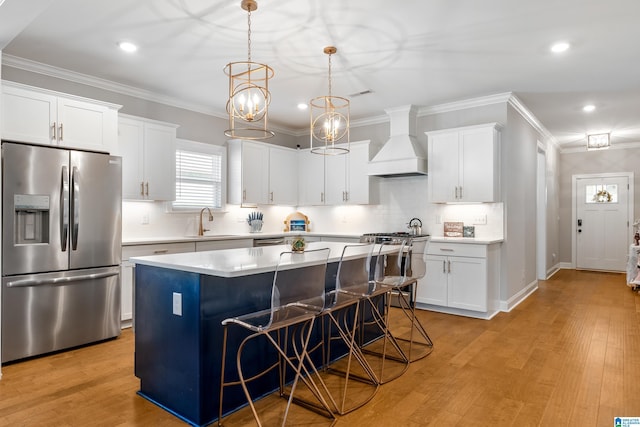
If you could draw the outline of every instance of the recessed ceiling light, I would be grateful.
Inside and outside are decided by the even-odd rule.
[[[561,53],[566,51],[570,48],[570,44],[566,42],[560,42],[553,44],[551,47],[551,51],[555,53]]]
[[[137,50],[137,46],[130,42],[122,42],[118,43],[118,45],[123,51],[131,53],[131,52],[135,52]]]
[[[308,108],[308,104],[306,103],[300,103],[296,106],[301,110],[306,110]]]
[[[596,107],[593,105],[591,104],[583,106],[583,111],[586,112],[590,112],[594,111]]]

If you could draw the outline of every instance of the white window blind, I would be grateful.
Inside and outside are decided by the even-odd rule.
[[[203,151],[194,150],[191,144],[187,149],[179,146],[176,151],[176,199],[172,204],[174,209],[181,210],[199,209],[203,207],[221,208],[223,196],[223,157],[221,153],[213,151],[206,145],[202,143]]]

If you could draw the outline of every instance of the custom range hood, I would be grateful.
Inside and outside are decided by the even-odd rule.
[[[385,110],[390,118],[390,137],[381,149],[368,164],[368,175],[385,177],[427,175],[427,161],[424,151],[415,136],[417,110],[415,106],[410,105]]]

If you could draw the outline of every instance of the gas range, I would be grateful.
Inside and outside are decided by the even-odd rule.
[[[411,234],[407,232],[392,232],[390,233],[367,233],[363,234],[360,238],[360,242],[365,243],[374,243],[379,244],[383,243],[400,244],[404,241],[410,238],[419,237],[426,237],[430,235],[424,234],[416,236]]]

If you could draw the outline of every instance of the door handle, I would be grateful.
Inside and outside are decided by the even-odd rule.
[[[61,180],[60,203],[61,216],[60,217],[60,229],[61,249],[64,253],[67,249],[69,225],[69,179],[67,166],[63,166],[61,173],[62,175]]]
[[[71,186],[72,195],[71,196],[71,201],[72,205],[71,209],[73,213],[71,230],[72,250],[77,250],[78,237],[79,229],[79,209],[80,187],[78,168],[75,165],[72,169]]]

